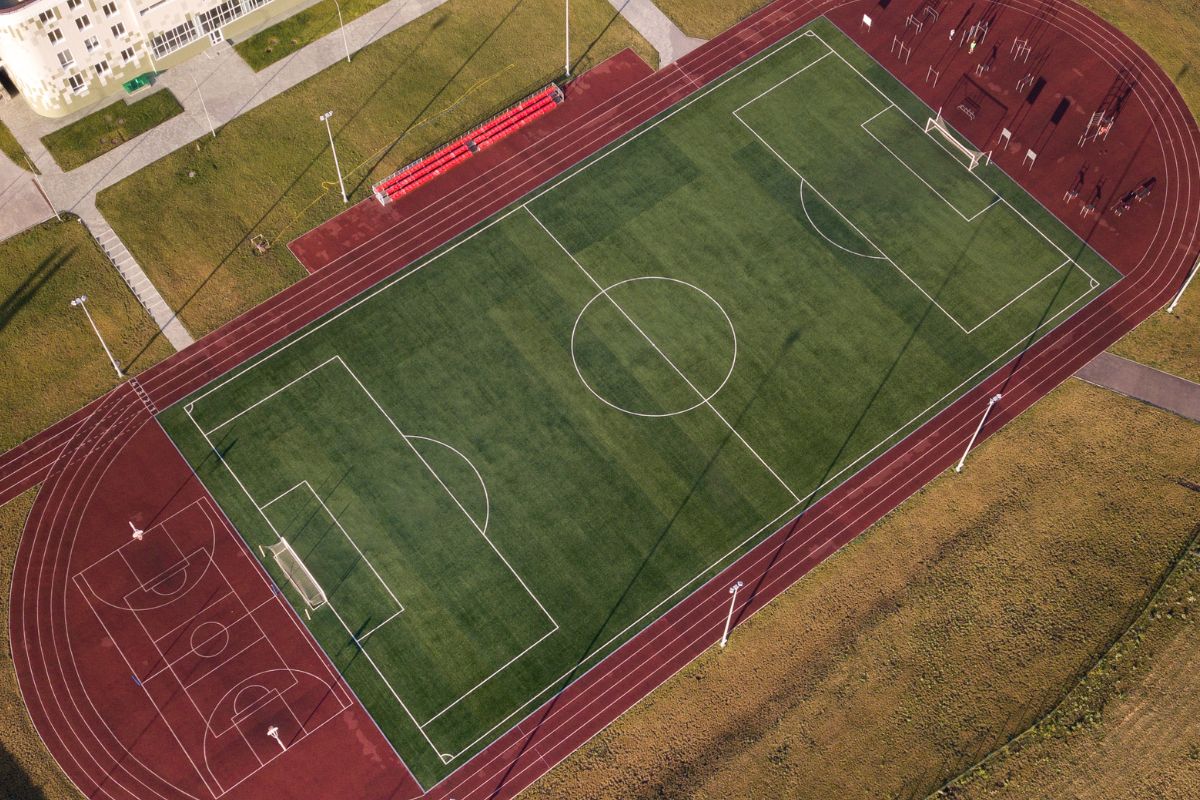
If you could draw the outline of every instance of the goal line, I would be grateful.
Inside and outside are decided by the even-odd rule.
[[[936,115],[927,120],[924,130],[926,134],[936,133],[942,137],[960,153],[968,159],[967,169],[972,172],[980,165],[987,166],[991,159],[991,151],[985,152],[979,151],[965,145],[951,130],[941,114],[940,108]]]

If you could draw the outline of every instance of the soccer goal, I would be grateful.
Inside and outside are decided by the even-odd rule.
[[[288,542],[281,537],[278,543],[264,548],[275,560],[289,582],[299,593],[310,611],[316,610],[328,602],[326,596],[315,578]]]
[[[938,134],[968,160],[966,165],[969,171],[973,171],[980,165],[986,166],[990,163],[991,153],[978,151],[971,148],[963,143],[950,129],[942,117],[939,109],[937,116],[930,118],[925,124],[925,134]]]

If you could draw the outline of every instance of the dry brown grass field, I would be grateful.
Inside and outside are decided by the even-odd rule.
[[[1175,482],[1179,476],[1200,483],[1200,426],[1075,380],[1061,387],[974,453],[965,473],[943,475],[737,630],[728,650],[708,652],[528,791],[528,798],[832,798],[922,797],[1043,717],[1131,624],[1191,536],[1200,508],[1200,495]]]
[[[38,737],[28,716],[19,691],[14,670],[8,633],[9,619],[9,589],[16,550],[25,521],[37,490],[31,490],[0,507],[0,628],[3,632],[0,642],[0,798],[7,800],[78,800],[82,797],[61,771]]]
[[[1200,605],[1200,545],[1194,541],[1189,553],[1165,583],[1149,609],[1052,714],[1002,752],[944,793],[958,799],[1056,797],[1104,800],[1183,799],[1200,797],[1200,652]],[[1200,539],[1199,524],[1193,532]]]

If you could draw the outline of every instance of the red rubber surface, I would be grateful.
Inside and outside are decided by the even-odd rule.
[[[512,797],[719,638],[727,610],[729,582],[744,580],[735,619],[744,619],[955,461],[978,421],[988,395],[1004,391],[983,435],[994,432],[1159,307],[1177,290],[1200,245],[1200,137],[1193,119],[1169,81],[1138,48],[1086,11],[1064,2],[1044,37],[1054,50],[1046,66],[1049,93],[1014,132],[1014,151],[997,155],[997,162],[1121,270],[1126,278],[794,520],[525,719],[428,793],[430,798]],[[0,490],[44,480],[22,542],[13,583],[11,637],[21,688],[38,731],[69,775],[90,797],[211,797],[215,794],[176,741],[181,734],[174,709],[159,715],[129,677],[141,665],[123,663],[118,650],[145,657],[124,632],[103,629],[78,581],[128,540],[131,519],[156,543],[174,515],[210,500],[129,383],[0,461]],[[962,74],[987,55],[943,54],[940,36],[917,41],[907,67],[888,53],[892,37],[922,2],[894,0],[886,11],[875,4],[780,0],[671,67],[598,95],[567,117],[572,101],[478,163],[481,168],[431,183],[375,225],[358,208],[295,243],[297,254],[320,270],[139,378],[153,406],[165,407],[416,259],[824,12],[932,105],[941,105]],[[417,797],[419,789],[356,702],[292,745],[298,752],[272,759],[220,796]],[[1061,199],[1084,159],[1108,179],[1106,201],[1150,175],[1159,178],[1157,194],[1124,217],[1081,217]],[[1134,70],[1139,85],[1108,141],[1079,152],[1074,141],[1120,66]],[[262,588],[262,570],[227,530],[207,550],[242,596]],[[277,656],[315,672],[322,661],[297,619],[275,615],[270,626]],[[1038,0],[1006,0],[986,7],[999,13],[990,32],[1002,53],[1043,4]],[[925,66],[945,55],[948,64],[936,88],[923,83]],[[1035,142],[1040,149],[1036,169],[1022,171],[1020,145]],[[1073,106],[1056,131],[1047,126],[1060,94]],[[244,749],[231,745],[221,764],[254,764]],[[864,10],[875,17],[874,30],[862,37],[858,24]],[[971,4],[961,0],[942,14],[959,15]],[[996,71],[993,91],[1002,96],[1006,83]],[[250,755],[270,758],[255,739]],[[186,530],[175,547],[190,547]]]

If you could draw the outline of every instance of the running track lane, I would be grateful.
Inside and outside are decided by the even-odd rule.
[[[1079,8],[1064,5],[1054,25],[1112,65],[1131,63],[1141,72],[1140,98],[1152,105],[1172,201],[1152,246],[1137,260],[1120,264],[1126,279],[876,461],[666,615],[435,788],[430,797],[510,797],[717,639],[727,606],[727,583],[746,579],[750,590],[739,597],[738,618],[743,619],[954,461],[973,429],[986,396],[1003,387],[1005,397],[984,433],[993,432],[1159,306],[1181,282],[1200,219],[1200,171],[1195,124],[1165,77],[1128,41]],[[402,267],[424,242],[448,239],[465,220],[485,218],[489,209],[464,192],[438,199],[437,229],[414,229],[372,244],[370,252],[352,252],[313,277],[339,276],[341,280],[323,283],[321,291],[287,293],[290,306],[254,311],[161,366],[142,380],[160,408],[286,334],[289,314],[306,320],[341,302],[340,298]],[[54,470],[83,476],[74,488],[63,480],[46,483],[22,544],[14,590],[13,640],[23,689],[41,733],[48,712],[73,721],[69,687],[47,680],[28,660],[34,640],[47,664],[60,657],[54,618],[17,615],[17,581],[22,583],[21,610],[34,607],[29,599],[64,593],[63,576],[54,562],[41,561],[40,575],[29,573],[37,550],[44,554],[70,546],[45,510],[106,478],[107,463],[84,445],[114,430],[119,437],[129,415],[145,413],[130,392],[118,389],[73,437],[70,457],[61,458]],[[652,79],[656,92],[675,97],[694,79],[702,84],[834,5],[780,1]],[[508,197],[558,163],[570,163],[662,106],[661,96],[639,94],[640,83],[615,98],[600,119],[582,122],[575,132],[581,147],[554,163],[535,146],[513,165],[486,176]],[[71,775],[94,773],[107,763],[87,734],[51,731],[48,745]],[[120,797],[125,773],[117,773],[104,784],[107,796]],[[1034,14],[1037,3],[1014,0],[1005,7]],[[339,763],[339,753],[329,753],[330,763]],[[548,134],[548,150],[559,144]]]

